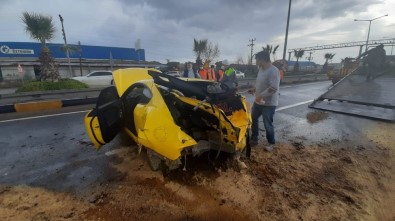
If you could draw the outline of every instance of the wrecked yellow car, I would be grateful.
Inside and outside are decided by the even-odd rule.
[[[155,69],[131,68],[114,71],[113,76],[115,85],[102,90],[98,98],[96,107],[86,114],[84,121],[86,129],[91,140],[98,150],[102,145],[110,142],[122,129],[137,143],[140,148],[146,148],[150,166],[154,171],[164,167],[171,170],[181,166],[182,158],[186,160],[187,155],[196,156],[211,150],[240,154],[249,150],[249,137],[250,119],[245,98],[237,93],[235,88],[220,83],[197,79],[178,78],[166,75]]]

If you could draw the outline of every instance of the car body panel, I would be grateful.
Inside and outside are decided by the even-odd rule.
[[[179,157],[183,148],[195,145],[196,141],[182,130],[180,127],[175,124],[170,112],[161,96],[159,91],[155,86],[153,80],[147,80],[143,82],[150,88],[153,95],[148,104],[144,105],[138,104],[134,110],[134,119],[137,132],[137,137],[134,137],[135,141],[169,159],[174,160]]]
[[[171,115],[165,103],[161,97],[158,90],[155,86],[153,80],[150,80],[143,80],[139,82],[150,88],[153,95],[150,101],[146,104],[137,104],[134,110],[134,122],[137,133],[136,135],[128,129],[124,128],[127,134],[132,137],[135,142],[153,150],[172,161],[180,157],[181,151],[186,147],[192,146],[196,144],[195,140],[183,131],[175,124]],[[86,115],[84,120],[86,129],[89,137],[98,151],[102,145],[110,141],[105,139],[106,130],[110,130],[113,128],[104,128],[100,122],[107,121],[109,120],[100,120],[100,110],[104,108],[108,108],[110,104],[107,103],[102,105],[97,105],[97,107]],[[139,71],[141,80],[145,78],[141,71]],[[117,133],[118,131],[113,130],[112,133]]]
[[[248,132],[251,122],[248,104],[243,96],[235,94],[229,98],[225,97],[225,101],[220,99],[215,102],[202,101],[206,85],[211,85],[216,83],[199,79],[177,78],[165,75],[156,69],[130,68],[114,71],[113,75],[116,87],[112,86],[102,90],[99,96],[96,107],[86,115],[84,120],[86,129],[90,139],[97,149],[112,140],[119,131],[124,130],[136,143],[153,151],[166,159],[174,161],[179,160],[182,155],[198,147],[201,140],[210,144],[210,149],[214,149],[233,153],[244,150],[247,144]],[[193,131],[197,129],[201,132],[205,133],[204,138],[197,138]],[[236,100],[237,105],[233,105],[232,99]],[[183,121],[194,121],[186,124]]]
[[[144,68],[129,68],[125,69],[120,69],[113,72],[113,77],[118,93],[119,96],[122,96],[125,91],[133,84],[139,81],[152,79],[152,78],[148,73],[148,71],[154,71],[159,72],[161,71],[151,68],[148,69]]]

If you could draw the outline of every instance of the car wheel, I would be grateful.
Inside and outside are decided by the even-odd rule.
[[[148,161],[150,167],[153,171],[157,171],[161,168],[162,164],[162,159],[153,151],[149,149],[147,149],[147,153]]]

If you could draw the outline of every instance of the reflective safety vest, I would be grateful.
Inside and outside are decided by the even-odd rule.
[[[217,73],[218,73],[218,76],[216,77],[217,79],[217,81],[222,81],[224,72],[223,70],[219,69]]]
[[[279,72],[280,74],[280,80],[283,80],[284,76],[284,70],[281,69]]]
[[[202,80],[203,79],[207,79],[207,71],[204,69],[200,69],[198,72]]]
[[[236,73],[235,69],[234,69],[230,67],[228,68],[224,71],[224,75],[222,81],[228,81],[235,82],[237,81],[236,77]]]
[[[216,80],[215,71],[214,69],[209,69],[208,68],[207,73],[208,80],[215,81]]]
[[[231,68],[226,69],[225,71],[225,75],[229,77],[233,75],[235,75],[235,70],[234,69],[230,67]]]

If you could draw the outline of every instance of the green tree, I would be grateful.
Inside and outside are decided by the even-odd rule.
[[[297,60],[294,66],[294,72],[299,72],[299,60],[302,56],[303,57],[305,51],[301,49],[297,50],[294,50],[294,56],[295,56]]]
[[[331,53],[326,53],[324,56],[324,57],[326,60],[325,64],[323,65],[326,66],[328,65],[328,60],[334,59],[332,58],[336,55]]]
[[[25,31],[29,34],[31,38],[39,41],[42,45],[42,47],[40,55],[39,60],[41,64],[41,80],[51,79],[53,81],[59,79],[58,67],[56,65],[49,49],[46,45],[46,42],[52,40],[55,35],[56,29],[53,23],[51,16],[46,16],[41,14],[25,12],[22,15],[22,21],[25,25]]]
[[[262,47],[263,50],[268,52],[268,53],[273,55],[273,60],[275,60],[275,55],[277,50],[279,46],[280,45],[277,45],[273,47],[273,45],[271,45],[267,44],[266,47]]]
[[[206,39],[200,40],[194,39],[194,44],[193,51],[195,52],[196,58],[196,64],[199,66],[203,64],[202,61],[201,57],[205,52],[207,49],[208,44],[208,40]]]

